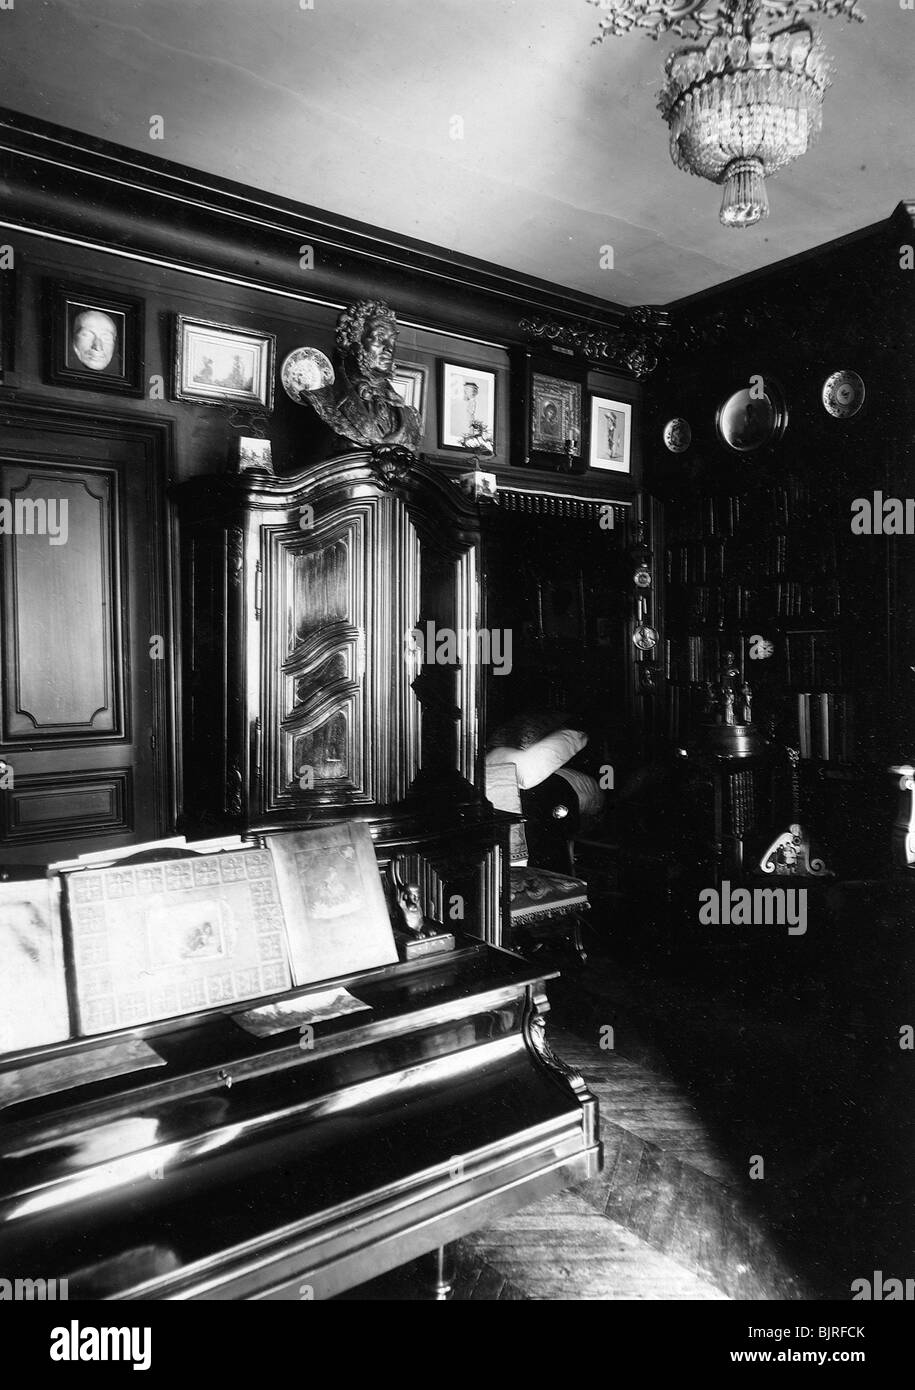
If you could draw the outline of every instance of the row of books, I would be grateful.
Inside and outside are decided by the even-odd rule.
[[[854,755],[854,707],[852,697],[844,694],[820,693],[797,693],[798,749],[802,759],[821,759],[825,761],[850,761]]]
[[[814,540],[806,530],[796,537],[779,532],[738,544],[719,540],[710,540],[668,546],[665,555],[665,573],[669,584],[682,586],[709,583],[718,583],[750,573],[763,579],[797,579],[801,582],[835,582],[837,565],[833,538]]]
[[[822,497],[814,495],[808,483],[800,479],[792,479],[782,485],[725,495],[709,495],[681,499],[668,524],[669,537],[672,541],[735,536],[743,532],[775,527],[801,526],[822,515],[823,507]]]

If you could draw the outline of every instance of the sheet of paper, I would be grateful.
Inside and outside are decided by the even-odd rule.
[[[68,901],[73,938],[80,1033],[93,1034],[290,990],[291,984],[282,910],[273,863],[267,850],[247,849],[238,852],[173,859],[164,862],[81,871],[68,878]]]
[[[285,1001],[280,1001],[251,1010],[232,1015],[234,1022],[257,1037],[266,1037],[298,1028],[305,1024],[333,1018],[360,1011],[371,1011],[371,1006],[364,1003],[342,987],[310,994],[306,997]]]
[[[124,1039],[102,1046],[72,1053],[57,1058],[39,1059],[0,1073],[0,1108],[48,1094],[59,1092],[96,1081],[141,1070],[164,1066],[163,1058],[144,1041],[137,1039]]]
[[[70,1035],[59,904],[59,882],[51,878],[0,883],[0,1054],[64,1040]]]

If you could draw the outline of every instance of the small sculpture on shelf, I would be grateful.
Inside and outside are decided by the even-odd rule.
[[[384,301],[361,300],[340,312],[336,329],[336,368],[333,381],[314,390],[299,390],[298,401],[311,406],[325,423],[344,439],[361,448],[396,445],[415,452],[423,434],[419,413],[407,404],[394,388],[393,375],[398,329],[394,312]]]
[[[763,751],[764,741],[762,735],[754,724],[752,715],[753,693],[748,681],[740,682],[740,672],[734,664],[734,652],[726,651],[717,682],[706,682],[706,742],[713,752],[726,757],[740,757],[751,756]]]
[[[452,951],[455,947],[455,935],[445,930],[438,922],[428,919],[423,909],[419,885],[415,883],[403,883],[397,888],[396,901],[403,928],[394,932],[401,959],[409,960],[426,955]]]
[[[406,884],[398,896],[398,904],[405,930],[416,938],[420,938],[433,933],[427,932],[426,919],[420,901],[419,888],[417,884]]]
[[[771,842],[760,860],[760,868],[764,874],[782,875],[811,878],[829,878],[834,877],[822,858],[816,856],[812,851],[810,835],[800,821],[800,807],[799,750],[788,748],[787,754],[791,777],[792,808],[794,819],[785,830]]]

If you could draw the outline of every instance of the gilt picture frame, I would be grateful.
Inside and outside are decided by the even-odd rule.
[[[175,321],[174,397],[179,400],[214,406],[257,406],[269,412],[273,409],[276,339],[273,333],[248,329],[179,314]]]

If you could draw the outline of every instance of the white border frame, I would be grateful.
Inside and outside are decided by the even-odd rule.
[[[589,462],[589,467],[598,470],[630,475],[631,470],[632,420],[632,404],[597,395],[591,395]],[[597,460],[598,437],[597,430],[598,412],[601,408],[614,410],[623,414],[625,422],[625,430],[623,458],[620,463]]]

